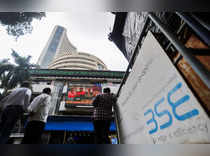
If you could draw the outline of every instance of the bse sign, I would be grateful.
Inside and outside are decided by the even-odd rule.
[[[210,143],[210,121],[206,113],[185,82],[156,40],[150,32],[149,32],[137,57],[132,70],[119,96],[118,101],[120,116],[119,126],[120,128],[120,137],[122,143],[138,143],[142,144],[149,143],[159,144],[168,143]]]

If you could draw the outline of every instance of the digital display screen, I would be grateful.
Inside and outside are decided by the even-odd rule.
[[[102,88],[100,84],[69,84],[68,87],[67,93],[65,99],[65,105],[66,107],[74,105],[91,105],[94,99],[97,95],[102,93]]]

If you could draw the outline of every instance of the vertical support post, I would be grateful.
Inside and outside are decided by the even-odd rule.
[[[66,131],[64,131],[64,132],[63,144],[65,144],[66,136]]]

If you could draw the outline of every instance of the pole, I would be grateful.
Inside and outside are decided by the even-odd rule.
[[[158,27],[161,31],[168,39],[174,46],[184,58],[191,66],[193,69],[200,77],[206,85],[209,89],[210,87],[210,72],[206,69],[204,65],[191,54],[190,49],[188,49],[177,39],[175,35],[171,33],[167,27],[163,24],[157,16],[152,13],[149,13],[149,17],[153,22],[154,24],[158,26]]]

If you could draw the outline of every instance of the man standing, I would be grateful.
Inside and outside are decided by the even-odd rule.
[[[112,117],[112,107],[116,102],[116,98],[113,93],[112,95],[110,92],[110,88],[104,88],[103,90],[103,94],[101,94],[97,95],[93,102],[94,109],[93,116],[93,121],[95,132],[95,143],[100,144],[110,143],[110,141],[108,137],[108,133]]]
[[[48,114],[50,109],[51,102],[51,98],[50,93],[51,95],[51,89],[49,88],[45,88],[42,93],[33,100],[31,104],[28,108],[29,115],[28,122],[25,129],[24,137],[22,141],[22,144],[36,144],[41,143],[41,137],[44,131],[45,125],[45,124],[47,121]]]
[[[16,123],[21,117],[26,110],[30,103],[31,94],[32,94],[31,90],[29,89],[30,85],[30,84],[26,82],[22,84],[21,83],[21,88],[18,88],[14,90],[7,96],[1,101],[2,107],[3,112],[2,113],[0,124],[0,144],[4,144],[7,143],[8,140],[12,130]]]

